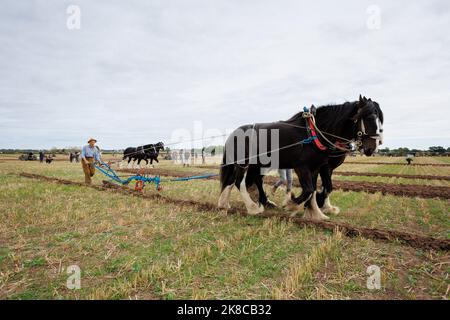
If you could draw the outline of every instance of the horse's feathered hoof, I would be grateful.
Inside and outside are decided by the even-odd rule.
[[[283,208],[288,211],[292,211],[296,213],[300,211],[301,209],[301,205],[299,205],[290,199],[284,204]]]
[[[320,221],[329,220],[330,218],[324,214],[319,210],[314,210],[309,208],[305,208],[304,216],[302,216],[306,219],[314,220],[316,221]]]
[[[340,208],[335,206],[331,206],[329,207],[323,208],[321,209],[324,214],[328,214],[337,215],[340,213]]]
[[[255,205],[248,209],[247,211],[249,215],[256,215],[260,214],[264,212],[264,206],[262,204],[256,205],[255,203]]]
[[[265,208],[276,208],[278,207],[277,204],[270,200],[267,200],[266,205],[265,203]]]

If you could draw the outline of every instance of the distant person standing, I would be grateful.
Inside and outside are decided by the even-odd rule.
[[[39,160],[42,164],[44,162],[45,156],[44,152],[41,150],[39,154]]]
[[[203,164],[207,163],[205,161],[205,147],[203,147],[201,151],[202,163]]]
[[[187,150],[185,152],[185,161],[183,165],[183,166],[187,165],[185,166],[189,166],[190,157],[191,153]]]
[[[79,163],[80,152],[76,151],[78,152],[75,152],[75,159],[76,163]]]
[[[185,165],[185,154],[184,149],[181,149],[179,152],[179,154],[181,165],[182,163],[184,167]]]
[[[178,154],[176,150],[173,150],[172,153],[171,157],[172,157],[173,162],[175,165],[178,161]]]
[[[69,159],[70,163],[73,163],[74,159],[74,153],[70,152]]]
[[[293,182],[292,169],[278,169],[278,173],[280,178],[275,184],[272,189],[272,194],[275,194],[276,190],[282,185],[286,185],[286,196],[283,202],[283,206],[286,205],[289,200],[291,196],[292,184]]]
[[[411,165],[412,160],[413,162],[414,155],[410,154],[407,154],[406,159],[408,165]]]
[[[95,173],[95,169],[94,162],[101,162],[101,156],[99,150],[100,149],[94,145],[97,141],[96,139],[90,138],[87,145],[82,148],[81,157],[82,166],[85,176],[85,183],[89,186],[92,182],[92,178]]]
[[[189,166],[188,160],[189,162],[189,156],[190,154],[188,150],[181,149],[180,152],[180,158],[182,165],[183,163],[183,167],[185,166]]]

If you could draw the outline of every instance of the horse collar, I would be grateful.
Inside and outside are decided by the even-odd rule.
[[[309,130],[308,131],[309,138],[311,138],[314,143],[319,150],[324,151],[328,148],[322,144],[317,135],[314,124],[314,119],[313,117],[309,117],[308,119],[307,117],[308,126],[307,126]]]

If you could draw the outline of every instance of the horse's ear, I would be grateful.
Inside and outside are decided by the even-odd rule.
[[[313,105],[311,105],[310,110],[311,114],[316,115],[316,112],[317,108]]]
[[[359,97],[359,102],[358,107],[360,108],[364,106],[367,100],[366,99],[366,98],[361,95]]]
[[[360,95],[359,98],[359,100],[358,107],[361,108],[366,104],[368,100],[367,99],[365,96]]]

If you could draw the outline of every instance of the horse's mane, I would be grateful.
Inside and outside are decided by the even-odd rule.
[[[334,122],[340,122],[346,118],[348,119],[350,113],[354,112],[356,105],[357,107],[358,102],[346,102],[343,104],[330,104],[321,106],[316,109],[317,116],[321,118],[321,121],[326,120],[319,116],[326,113],[331,112],[333,115],[333,117],[328,117]],[[297,113],[287,120],[282,122],[292,123],[296,123],[303,118],[303,111]]]
[[[341,125],[351,119],[355,120],[370,114],[376,114],[382,123],[384,121],[382,112],[379,106],[379,104],[369,99],[367,100],[362,108],[358,109],[359,101],[350,102],[346,102],[342,104],[330,104],[321,106],[316,109],[316,121],[320,122],[321,127],[334,131],[338,125]],[[287,120],[282,122],[290,123],[298,125],[299,121],[302,121],[303,115],[303,111],[297,113]]]

